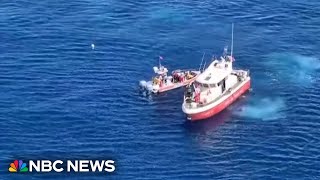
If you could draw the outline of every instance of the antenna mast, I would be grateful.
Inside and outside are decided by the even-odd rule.
[[[234,28],[234,24],[232,22],[232,36],[231,49],[231,57],[233,57],[233,34]]]
[[[205,69],[206,63],[206,61],[205,61],[202,71],[206,70]]]
[[[203,55],[199,69],[200,72],[201,68],[204,58],[205,54],[205,53],[204,51]]]

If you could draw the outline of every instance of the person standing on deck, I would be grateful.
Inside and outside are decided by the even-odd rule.
[[[195,89],[195,101],[196,103],[200,102],[200,88],[198,85]]]

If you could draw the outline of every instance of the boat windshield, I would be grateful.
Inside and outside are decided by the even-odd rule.
[[[209,89],[209,85],[208,84],[204,84],[197,82],[194,83],[195,87],[201,88],[200,89],[201,93],[203,91],[207,91]]]

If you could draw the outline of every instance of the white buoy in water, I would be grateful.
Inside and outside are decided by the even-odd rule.
[[[95,46],[96,45],[92,43],[91,46],[94,51]]]

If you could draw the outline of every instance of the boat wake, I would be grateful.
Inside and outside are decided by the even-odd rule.
[[[283,111],[285,108],[285,103],[283,99],[278,97],[276,98],[263,98],[259,100],[257,99],[247,105],[235,110],[233,114],[239,116],[251,119],[270,120],[276,120],[280,118],[284,117]]]
[[[144,80],[140,80],[142,81],[139,81],[139,85],[140,91],[143,95],[149,97],[152,93],[152,88],[153,90],[152,83],[150,82],[148,82]]]

